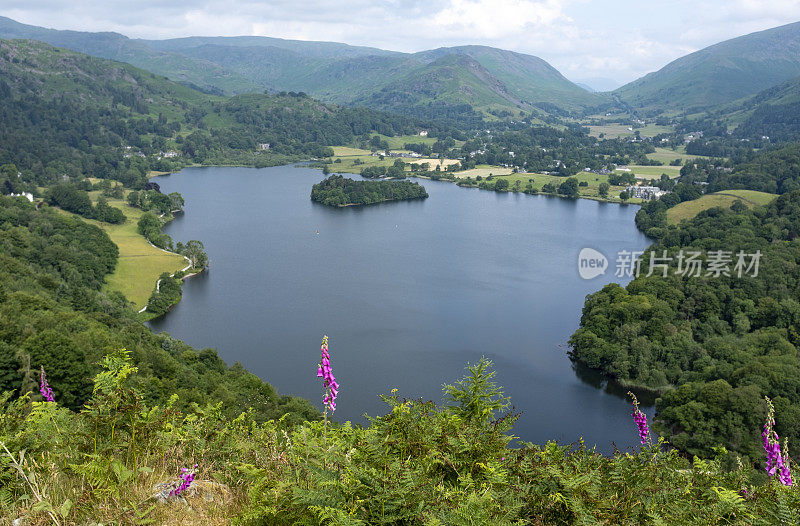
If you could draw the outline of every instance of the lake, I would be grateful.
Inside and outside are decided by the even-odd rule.
[[[186,200],[185,212],[164,228],[176,241],[203,240],[212,265],[206,274],[186,280],[182,302],[164,317],[149,323],[154,332],[165,331],[197,348],[214,347],[229,364],[237,361],[276,387],[280,393],[307,397],[321,409],[321,383],[316,374],[321,336],[328,334],[333,370],[341,386],[334,419],[364,422],[363,414],[374,416],[387,412],[378,395],[396,388],[400,397],[442,400],[441,386],[462,377],[466,363],[476,363],[483,354],[494,362],[498,381],[522,415],[513,430],[522,440],[543,443],[552,438],[568,444],[581,438],[605,452],[639,443],[624,391],[607,384],[596,374],[574,366],[567,357],[567,340],[578,325],[585,296],[614,280],[616,253],[643,249],[650,243],[633,225],[637,206],[460,188],[448,182],[420,181],[431,195],[428,199],[337,209],[310,202],[311,185],[324,178],[320,171],[304,167],[285,166],[262,169],[222,167],[186,169],[176,174],[154,178],[164,192],[180,191]],[[580,279],[577,254],[586,246],[608,256],[610,271],[592,280]],[[652,404],[643,408],[652,419]]]

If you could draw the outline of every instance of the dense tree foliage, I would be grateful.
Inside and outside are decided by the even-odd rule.
[[[580,327],[570,339],[574,358],[625,383],[662,392],[657,404],[660,431],[676,446],[691,453],[708,455],[717,443],[754,457],[760,449],[760,402],[767,394],[786,417],[778,427],[778,434],[788,437],[793,452],[800,450],[800,358],[800,191],[782,195],[769,206],[751,211],[739,206],[736,211],[717,208],[703,212],[690,222],[666,229],[659,243],[650,248],[655,255],[672,257],[666,278],[660,266],[647,278],[652,252],[646,252],[640,263],[643,273],[624,288],[612,283],[586,299]],[[708,276],[705,265],[700,277],[677,272],[680,252],[701,251],[701,257],[707,264],[713,250],[731,251],[730,275]],[[740,277],[735,270],[739,250],[747,254],[762,253],[757,277],[751,272]]]
[[[95,58],[31,41],[1,41],[0,51],[0,165],[14,163],[20,178],[0,174],[0,183],[29,188],[91,177],[115,179],[132,188],[143,188],[149,170],[172,171],[189,164],[228,164],[270,166],[304,158],[331,156],[330,145],[346,144],[375,132],[387,135],[414,133],[422,126],[412,119],[361,108],[344,108],[324,104],[297,93],[242,95],[230,98],[208,95],[122,63]]]
[[[731,170],[714,170],[709,172],[707,179],[709,186],[709,191],[716,191],[726,189],[747,189],[773,193],[785,193],[800,189],[800,143],[796,143],[777,148],[767,149],[743,160]]]
[[[330,206],[340,206],[373,204],[388,201],[427,198],[428,194],[424,187],[415,182],[405,181],[357,181],[338,175],[333,175],[312,186],[311,200]]]
[[[317,418],[318,414],[307,402],[280,396],[273,388],[239,366],[229,367],[210,349],[197,351],[165,334],[155,335],[139,321],[123,296],[101,290],[104,279],[116,266],[118,250],[102,230],[71,216],[66,216],[46,207],[39,210],[25,200],[0,197],[0,391],[14,391],[17,396],[29,390],[38,392],[38,372],[43,365],[57,399],[66,406],[76,410],[91,397],[91,378],[98,369],[98,363],[107,352],[127,348],[140,372],[131,379],[150,403],[164,404],[174,392],[181,396],[181,406],[186,407],[193,403],[223,403],[223,411],[232,416],[251,406],[260,419],[277,418],[288,412],[292,421]]]
[[[374,179],[383,177],[397,179],[401,179],[405,178],[405,174],[404,167],[394,165],[396,166],[371,166],[363,168],[360,173],[361,176],[368,179]]]
[[[180,301],[182,294],[180,278],[171,276],[169,273],[162,273],[157,282],[153,292],[147,303],[146,308],[147,312],[155,316],[160,316],[164,314],[174,305]]]
[[[145,212],[140,218],[137,224],[137,231],[142,235],[151,243],[157,247],[171,251],[173,248],[173,242],[170,236],[162,232],[161,229],[165,222],[162,219],[151,212]]]
[[[96,205],[92,204],[91,199],[88,193],[71,184],[64,183],[55,185],[49,188],[47,192],[47,198],[49,203],[59,207],[67,211],[72,212],[87,218],[109,223],[118,224],[125,222],[126,218],[123,212],[119,209],[109,205],[105,197],[101,196]]]
[[[574,175],[586,168],[599,171],[612,165],[637,164],[651,164],[645,155],[654,151],[654,147],[650,142],[621,139],[598,139],[588,134],[588,129],[575,126],[570,126],[563,129],[547,126],[528,126],[499,131],[490,135],[479,134],[465,142],[458,152],[458,156],[466,159],[462,164],[466,169],[482,164],[515,166],[529,172],[547,172],[564,176]]]
[[[185,201],[179,192],[173,192],[169,194],[164,194],[157,190],[151,189],[150,190],[134,191],[129,192],[125,200],[129,206],[139,208],[145,211],[154,211],[160,214],[169,214],[182,211]]]

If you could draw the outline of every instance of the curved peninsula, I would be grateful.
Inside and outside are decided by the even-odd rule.
[[[417,199],[429,197],[427,191],[419,183],[407,181],[357,181],[338,175],[333,175],[317,184],[313,185],[311,195],[311,200],[330,206],[340,206],[367,205],[390,201]]]

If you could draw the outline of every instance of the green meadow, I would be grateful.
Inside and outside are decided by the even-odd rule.
[[[721,192],[705,195],[695,200],[683,202],[667,210],[667,219],[670,224],[677,224],[684,220],[689,220],[693,218],[703,211],[715,207],[729,207],[738,200],[742,201],[749,208],[770,203],[777,195],[769,193],[747,190],[726,190]]]
[[[123,224],[115,225],[84,218],[83,221],[93,224],[105,231],[119,250],[119,259],[115,269],[107,278],[103,289],[120,292],[139,309],[145,306],[160,275],[164,272],[172,273],[187,267],[187,262],[182,256],[164,251],[153,246],[137,231],[137,222],[144,212],[137,208],[130,207],[122,200],[108,199],[109,205],[121,209],[128,219]],[[95,203],[100,192],[91,192],[92,199]]]

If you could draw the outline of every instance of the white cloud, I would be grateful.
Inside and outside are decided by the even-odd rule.
[[[564,2],[555,0],[536,1],[526,0],[451,0],[450,4],[434,15],[432,19],[433,24],[450,31],[465,32],[475,38],[496,39],[528,29],[544,26],[572,22],[564,13]]]
[[[571,78],[608,77],[625,82],[657,69],[679,56],[722,40],[800,19],[800,0],[774,0],[767,2],[752,0],[682,0],[646,4],[636,0],[323,0],[223,0],[173,0],[167,3],[162,0],[84,0],[77,2],[62,0],[4,0],[0,14],[26,23],[56,28],[95,31],[115,31],[138,38],[165,38],[195,35],[260,35],[294,39],[338,41],[401,51],[416,51],[449,45],[483,44],[541,56]]]

